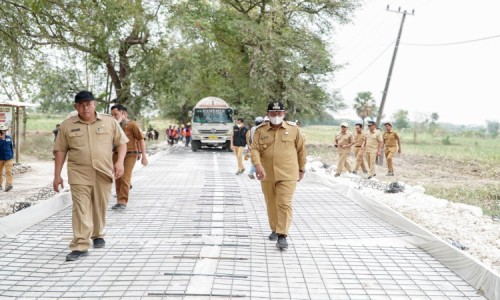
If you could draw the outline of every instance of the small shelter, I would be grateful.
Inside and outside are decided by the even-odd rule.
[[[20,124],[19,120],[20,114],[20,108],[24,117],[26,114],[26,107],[36,107],[40,105],[38,104],[28,103],[24,102],[12,101],[4,101],[0,100],[0,124],[4,124],[9,126],[12,136],[15,147],[15,153],[16,163],[19,163],[19,153],[20,145],[19,141],[20,131]]]

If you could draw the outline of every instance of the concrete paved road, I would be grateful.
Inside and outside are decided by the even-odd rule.
[[[71,207],[26,230],[17,237],[0,239],[0,298],[109,299],[206,299],[246,298],[253,299],[486,299],[446,267],[423,251],[405,243],[400,239],[408,234],[370,213],[351,200],[307,178],[299,184],[294,201],[294,221],[290,233],[288,250],[281,253],[267,237],[269,231],[264,202],[258,181],[249,179],[247,175],[235,175],[236,163],[233,153],[207,150],[194,153],[183,147],[175,147],[168,153],[162,153],[148,167],[138,170],[134,175],[130,204],[125,212],[108,210],[107,244],[105,249],[92,249],[89,256],[77,262],[64,262],[68,244],[71,238]]]

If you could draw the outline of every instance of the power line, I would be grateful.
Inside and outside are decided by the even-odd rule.
[[[341,89],[345,88],[346,87],[361,75],[367,70],[390,48],[390,46],[394,44],[394,42],[391,42],[377,57],[373,60],[360,72],[356,75],[340,88]]]
[[[478,42],[486,40],[500,37],[500,34],[496,35],[480,38],[469,40],[454,42],[447,43],[431,44],[427,44],[409,43],[401,43],[402,45],[411,46],[447,46],[463,44]]]

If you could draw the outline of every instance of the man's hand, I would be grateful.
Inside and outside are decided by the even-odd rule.
[[[305,172],[303,172],[299,171],[299,180],[297,181],[300,181],[304,178]]]
[[[55,192],[59,192],[59,184],[63,190],[64,186],[63,179],[60,177],[55,177],[53,181],[53,189]]]
[[[143,166],[147,166],[148,165],[148,161],[147,157],[143,154],[141,160],[141,162]]]
[[[124,172],[124,168],[123,161],[117,161],[114,166],[114,172],[113,170],[114,176],[115,180],[116,179],[120,178],[123,174]]]
[[[255,166],[255,171],[257,179],[262,181],[266,179],[266,174],[264,168],[263,169],[262,165],[257,165],[259,166]]]

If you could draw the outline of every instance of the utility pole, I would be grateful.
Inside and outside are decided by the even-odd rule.
[[[393,69],[400,42],[401,36],[406,15],[409,14],[406,10],[401,11],[401,7],[398,8],[398,10],[391,10],[388,4],[387,6],[387,11],[398,13],[402,13],[402,18],[401,23],[396,42],[392,58],[388,74],[386,82],[380,107],[378,113],[376,123],[377,129],[380,125],[381,119],[382,117],[386,99],[388,92],[389,87]],[[412,10],[411,15],[414,15],[414,10]]]
[[[400,42],[402,32],[405,18],[408,13],[406,10],[401,11],[401,7],[398,8],[398,10],[391,10],[388,4],[387,7],[387,11],[398,13],[402,13],[402,18],[394,50],[386,82],[380,107],[378,113],[376,121],[376,127],[379,128],[380,126],[386,99],[387,96],[393,69]],[[384,155],[382,150],[382,155],[377,157],[376,161],[378,165],[383,165]],[[414,15],[414,8],[411,13],[411,15]]]

